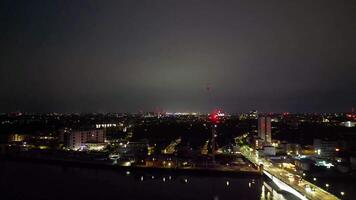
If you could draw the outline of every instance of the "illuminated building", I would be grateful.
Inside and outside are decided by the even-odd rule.
[[[8,141],[11,142],[21,142],[25,140],[26,138],[26,136],[25,135],[17,134],[13,134],[9,135]]]
[[[96,124],[96,126],[95,124],[96,128],[109,128],[119,126],[116,124]]]
[[[301,148],[300,144],[292,143],[287,143],[286,146],[286,153],[289,155],[299,155],[301,152]]]
[[[328,159],[333,159],[335,156],[336,155],[337,143],[336,141],[324,139],[314,139],[314,147],[316,152],[316,156],[319,158]]]
[[[273,146],[264,146],[263,149],[263,155],[268,156],[275,156],[276,154],[276,148]]]
[[[265,130],[266,128],[265,117],[260,117],[258,120],[258,137],[262,139],[263,140],[265,140]]]
[[[264,143],[271,144],[272,137],[271,136],[271,118],[269,117],[260,117],[258,120],[258,134],[259,138],[260,138],[266,142]]]
[[[251,119],[257,119],[258,117],[258,111],[257,110],[253,110],[249,112],[248,117]]]
[[[252,146],[253,144],[254,149],[263,149],[264,141],[265,140],[261,140],[263,139],[256,137],[258,138],[254,138],[253,141]]]
[[[118,153],[122,155],[129,156],[141,155],[141,156],[149,154],[149,155],[153,153],[153,147],[150,147],[148,141],[144,140],[136,142],[134,142],[120,143],[117,149]]]
[[[355,127],[356,126],[356,122],[350,121],[344,121],[346,122],[341,122],[340,125],[345,127],[352,128],[350,127]]]
[[[269,117],[264,118],[266,119],[265,124],[266,122],[265,128],[266,126],[265,133],[265,139],[268,144],[271,144],[272,137],[271,134],[271,118]]]
[[[76,130],[66,129],[61,132],[61,134],[60,139],[68,149],[77,150],[79,150],[87,145],[87,144],[92,143],[104,143],[105,139],[105,133],[103,129],[87,130]]]

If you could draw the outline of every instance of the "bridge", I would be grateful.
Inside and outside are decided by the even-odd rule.
[[[286,170],[274,165],[270,162],[262,158],[259,158],[254,154],[252,149],[246,146],[240,147],[241,154],[245,157],[252,163],[259,167],[262,173],[271,179],[279,188],[283,190],[291,193],[300,199],[305,200],[339,200],[339,198],[334,195],[311,183],[297,176],[292,174]]]

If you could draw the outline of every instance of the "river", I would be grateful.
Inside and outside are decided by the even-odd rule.
[[[41,200],[54,199],[62,200],[73,199],[91,199],[95,200],[108,199],[118,199],[122,200],[131,199],[160,199],[181,200],[185,199],[198,200],[203,199],[214,200],[237,199],[241,200],[272,199],[296,199],[292,195],[278,191],[268,179],[252,177],[205,176],[177,174],[165,172],[139,172],[131,170],[122,170],[118,171],[103,169],[93,169],[78,167],[65,167],[58,165],[54,165],[24,162],[6,161],[0,161],[0,190],[1,194],[0,199],[4,200],[31,199]]]

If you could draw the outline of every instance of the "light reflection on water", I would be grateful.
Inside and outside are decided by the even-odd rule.
[[[65,167],[50,165],[28,163],[2,162],[0,165],[0,189],[3,199],[95,199],[95,200],[108,198],[123,199],[186,199],[211,199],[215,200],[236,199],[272,199],[279,200],[290,199],[290,196],[282,194],[262,178],[236,177],[228,177],[180,175],[164,173],[147,173],[137,172],[130,170],[121,171],[88,169],[71,167]]]

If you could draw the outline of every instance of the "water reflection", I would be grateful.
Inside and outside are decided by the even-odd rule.
[[[65,167],[38,164],[5,162],[0,165],[0,192],[5,195],[5,199],[102,199],[108,198],[123,199],[170,199],[174,200],[189,199],[211,199],[215,200],[236,199],[281,199],[279,200],[289,199],[289,197],[274,188],[275,187],[261,178],[208,176],[186,175],[164,172],[166,173],[149,173],[141,171],[129,170],[121,171]]]

